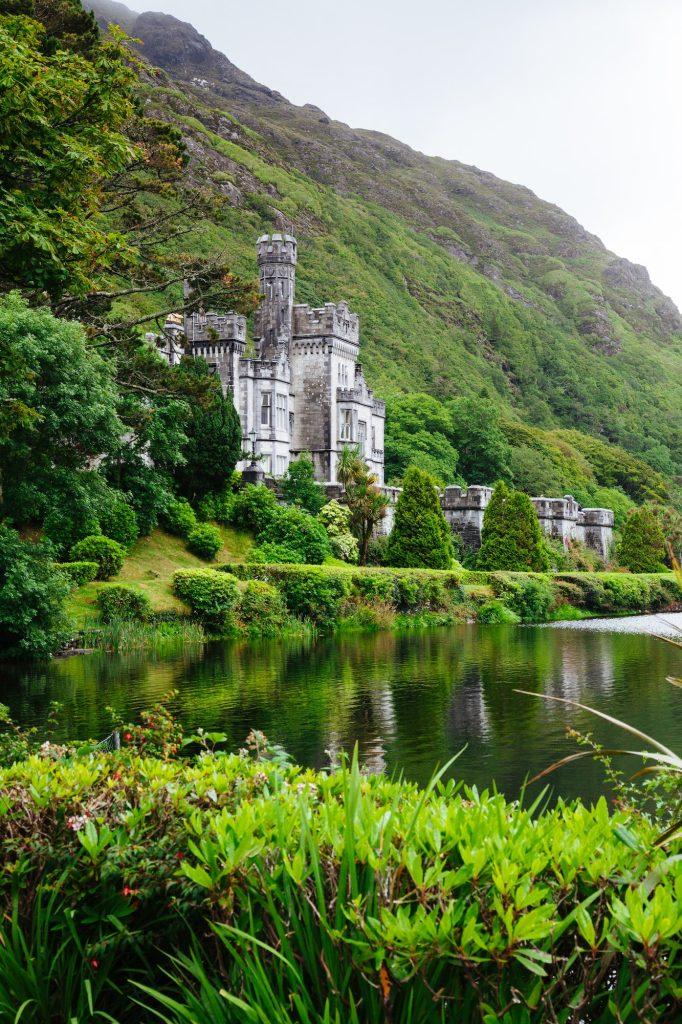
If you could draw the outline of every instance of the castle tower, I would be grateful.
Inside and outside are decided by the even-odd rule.
[[[257,244],[260,289],[262,302],[255,316],[254,331],[260,359],[278,359],[283,349],[288,355],[292,334],[292,316],[295,286],[295,270],[297,259],[297,243],[293,235],[276,233],[271,236],[266,234],[259,238]]]

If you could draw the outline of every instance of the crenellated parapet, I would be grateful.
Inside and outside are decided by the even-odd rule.
[[[195,312],[185,318],[185,332],[189,345],[192,346],[223,342],[242,342],[245,346],[246,340],[247,321],[245,316],[232,312],[224,314]]]
[[[293,307],[293,335],[296,340],[308,338],[333,337],[340,339],[354,346],[359,347],[359,319],[357,314],[350,312],[348,305],[344,300],[338,303],[326,303],[322,308],[312,308],[308,305],[298,304]]]
[[[269,263],[278,263],[295,266],[297,262],[297,242],[295,237],[289,234],[273,233],[272,235],[266,234],[259,237],[257,241],[257,257],[259,266]]]

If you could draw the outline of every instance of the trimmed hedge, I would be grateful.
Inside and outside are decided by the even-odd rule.
[[[96,579],[99,569],[99,564],[95,561],[73,561],[69,562],[56,563],[56,567],[67,577],[74,587],[79,587]]]
[[[221,568],[243,579],[261,579],[275,584],[283,593],[289,610],[292,614],[310,619],[320,624],[329,625],[338,615],[341,601],[347,597],[353,597],[370,604],[377,601],[391,604],[400,612],[441,611],[465,600],[460,584],[461,574],[444,570],[297,565],[283,564],[236,564]]]
[[[148,619],[153,610],[147,596],[121,584],[110,584],[99,590],[97,596],[97,603],[102,619],[107,623],[118,619],[144,621]]]
[[[245,629],[247,633],[263,636],[275,636],[285,623],[287,616],[287,609],[283,596],[275,586],[264,581],[252,580],[247,582],[240,596],[236,614],[241,624]]]
[[[605,615],[632,613],[654,612],[668,608],[682,601],[682,588],[672,573],[631,574],[614,572],[606,573],[576,572],[552,574],[538,574],[470,571],[464,573],[463,581],[466,585],[475,584],[490,585],[496,597],[500,597],[517,610],[514,601],[523,603],[520,592],[527,589],[531,580],[540,581],[552,590],[552,608],[567,603],[592,612]]]
[[[173,591],[178,598],[189,606],[194,616],[208,629],[215,632],[223,631],[230,625],[231,617],[239,598],[239,591],[236,581],[224,572],[212,568],[179,570],[173,575]]]
[[[114,540],[102,535],[91,535],[77,542],[71,549],[71,560],[76,561],[95,561],[98,565],[97,580],[107,580],[118,574],[122,568],[125,556],[125,550],[123,546]]]

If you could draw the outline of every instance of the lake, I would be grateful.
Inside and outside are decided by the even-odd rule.
[[[109,730],[105,707],[112,704],[130,720],[172,688],[179,691],[174,707],[186,730],[219,729],[228,734],[232,748],[238,748],[251,728],[261,729],[302,763],[319,767],[357,742],[363,762],[371,769],[399,773],[425,783],[435,768],[465,747],[450,773],[482,789],[494,782],[510,797],[516,796],[525,778],[576,747],[565,735],[567,726],[594,733],[601,743],[630,746],[632,738],[583,711],[514,693],[514,687],[578,700],[625,720],[678,750],[682,745],[682,692],[665,681],[668,675],[682,676],[682,651],[644,632],[624,632],[624,619],[616,624],[571,623],[563,627],[460,626],[398,635],[390,633],[354,635],[316,640],[218,643],[163,654],[86,655],[40,665],[4,666],[1,698],[19,723],[42,725],[50,699],[63,702],[59,737],[103,737]],[[555,793],[594,798],[603,789],[601,767],[587,760],[550,777]],[[682,615],[664,617],[682,623]]]

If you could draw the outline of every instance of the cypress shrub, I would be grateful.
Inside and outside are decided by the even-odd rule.
[[[454,556],[454,551],[451,532],[442,510],[437,489],[431,476],[416,466],[410,466],[405,475],[403,489],[396,506],[394,526],[388,541],[387,560],[389,565],[402,567],[450,569]]]
[[[634,573],[664,571],[665,549],[665,537],[658,518],[646,505],[632,511],[628,516],[622,529],[621,538],[618,550],[619,563]]]
[[[495,487],[491,500],[484,513],[481,547],[476,558],[476,569],[543,572],[548,570],[549,562],[542,532],[533,503],[527,495],[510,488],[501,481]]]

